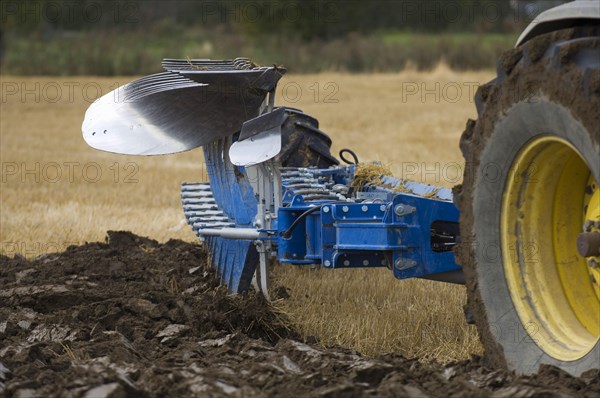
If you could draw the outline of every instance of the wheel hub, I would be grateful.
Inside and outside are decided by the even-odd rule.
[[[583,232],[579,235],[577,243],[579,254],[584,257],[587,263],[591,281],[598,299],[600,300],[600,188],[591,175],[586,187],[584,199],[584,215]]]

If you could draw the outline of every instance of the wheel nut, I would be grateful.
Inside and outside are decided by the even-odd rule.
[[[587,257],[600,256],[600,232],[586,232],[578,235],[577,242],[577,249],[579,253],[582,257]]]

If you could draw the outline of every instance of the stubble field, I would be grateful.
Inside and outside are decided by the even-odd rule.
[[[195,237],[184,222],[179,200],[180,181],[198,181],[206,178],[201,151],[197,150],[181,154],[147,158],[123,156],[96,151],[87,146],[81,136],[80,127],[86,108],[94,98],[134,78],[20,78],[3,76],[0,118],[0,153],[2,165],[2,181],[0,187],[0,219],[1,253],[10,256],[19,253],[29,258],[63,250],[70,245],[104,240],[107,230],[126,230],[161,241],[175,238],[195,243]],[[345,147],[354,149],[362,160],[379,160],[389,166],[395,175],[450,187],[460,182],[463,161],[457,144],[467,119],[476,117],[472,97],[477,86],[493,78],[493,71],[457,73],[442,66],[429,73],[410,71],[394,74],[351,75],[345,74],[287,75],[280,83],[277,100],[279,104],[297,107],[318,118],[321,126],[334,140],[333,153]],[[317,270],[276,266],[274,286],[286,286],[291,297],[276,302],[276,306],[288,315],[294,327],[303,337],[314,336],[322,344],[349,347],[368,355],[395,352],[425,360],[434,359],[441,361],[464,359],[482,352],[475,329],[464,322],[462,310],[465,299],[464,287],[420,280],[396,281],[388,270]]]

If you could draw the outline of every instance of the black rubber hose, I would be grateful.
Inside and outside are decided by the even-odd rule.
[[[280,236],[286,239],[290,238],[293,231],[301,221],[309,215],[321,209],[321,206],[316,206],[309,209],[304,212],[297,218],[293,222],[288,229],[280,233]]]
[[[341,150],[340,149],[339,155],[340,159],[346,163],[350,165],[354,165],[359,163],[358,157],[357,156],[354,151],[353,151],[349,149],[345,148]],[[354,162],[350,161],[344,157],[344,153],[347,153],[353,158]]]

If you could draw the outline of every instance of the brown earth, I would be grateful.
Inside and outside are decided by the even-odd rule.
[[[46,255],[30,260],[0,256],[0,392],[9,397],[231,396],[304,396],[327,397],[352,396],[415,397],[432,396],[561,397],[574,396],[591,397],[600,395],[600,371],[591,371],[576,379],[552,367],[543,367],[537,375],[522,378],[506,372],[486,369],[479,359],[447,364],[426,364],[393,353],[370,359],[343,347],[323,348],[315,342],[300,341],[286,319],[258,296],[234,297],[227,294],[207,267],[206,254],[201,246],[176,240],[163,244],[125,232],[108,232],[107,243],[94,243],[70,247],[63,253]]]

